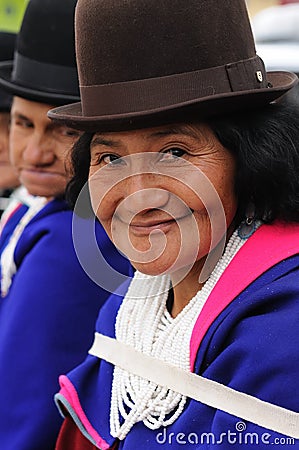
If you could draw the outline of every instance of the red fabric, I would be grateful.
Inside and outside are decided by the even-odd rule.
[[[281,5],[293,3],[298,3],[299,1],[299,0],[280,0],[280,3]]]
[[[94,450],[98,449],[90,441],[86,439],[77,427],[74,422],[70,417],[66,417],[61,428],[56,445],[55,450]]]
[[[55,450],[97,450],[98,448],[89,441],[80,431],[70,416],[67,416],[64,421],[59,434],[55,448]],[[117,450],[118,446],[117,440],[110,450]]]

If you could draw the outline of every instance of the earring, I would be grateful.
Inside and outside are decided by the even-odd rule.
[[[246,212],[246,216],[244,221],[242,221],[238,230],[238,236],[242,239],[248,239],[254,232],[257,228],[257,224],[255,220],[255,210],[254,206],[251,202],[247,208]]]

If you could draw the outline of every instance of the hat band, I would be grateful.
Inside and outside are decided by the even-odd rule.
[[[153,110],[184,104],[206,97],[224,93],[258,89],[267,87],[266,73],[263,61],[256,56],[249,59],[207,69],[161,77],[102,85],[80,86],[82,109],[83,116],[90,116],[113,115]]]
[[[17,52],[16,51],[14,58],[14,62],[12,74],[12,81],[20,85],[45,92],[50,92],[74,95],[79,97],[79,85],[77,71],[75,67],[64,66],[37,61],[26,57]]]

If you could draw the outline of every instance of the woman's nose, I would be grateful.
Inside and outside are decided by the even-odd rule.
[[[151,187],[154,185],[150,179],[153,175],[144,174],[146,175],[136,175],[127,180],[126,187],[126,194],[123,206],[129,211],[134,214],[145,211],[151,209],[162,209],[168,204],[170,192],[165,189],[161,187]]]

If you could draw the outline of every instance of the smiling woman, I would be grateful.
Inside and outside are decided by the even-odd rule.
[[[184,125],[171,127],[167,126],[129,132],[96,134],[91,142],[91,165],[89,173],[89,185],[93,207],[110,238],[115,242],[119,249],[129,257],[135,268],[150,275],[154,275],[189,267],[188,274],[182,283],[189,286],[188,293],[190,295],[190,279],[197,279],[203,265],[204,258],[209,252],[211,244],[211,222],[222,223],[222,229],[213,230],[213,246],[221,240],[226,232],[226,227],[230,228],[236,212],[237,202],[234,190],[234,173],[235,163],[231,154],[220,143],[206,125]],[[175,295],[174,307],[178,313],[183,308],[176,304],[185,305],[189,299]],[[217,211],[218,204],[222,205],[220,211],[224,216],[222,222]],[[192,289],[194,296],[199,288],[198,281]],[[211,199],[213,191],[217,192],[217,202]],[[161,251],[165,237],[169,244]],[[196,244],[200,238],[200,246]]]
[[[182,2],[178,0],[138,1],[79,0],[76,10],[76,53],[79,70],[81,103],[54,108],[48,115],[57,122],[84,131],[72,150],[72,178],[67,187],[67,195],[77,214],[95,214],[116,246],[129,258],[136,269],[135,276],[112,295],[99,314],[94,343],[85,362],[60,379],[61,389],[55,399],[65,419],[56,449],[160,449],[158,438],[166,428],[168,436],[225,436],[242,423],[250,436],[270,435],[279,442],[280,433],[298,438],[298,413],[299,337],[296,330],[299,317],[299,224],[299,112],[297,106],[279,99],[297,84],[297,76],[288,72],[267,73],[262,60],[257,56],[244,0],[230,0],[220,3],[216,0]],[[219,445],[216,441],[184,442],[185,448],[212,449]],[[247,441],[238,439],[238,448],[247,448]],[[231,442],[220,441],[223,449],[231,449]]]

